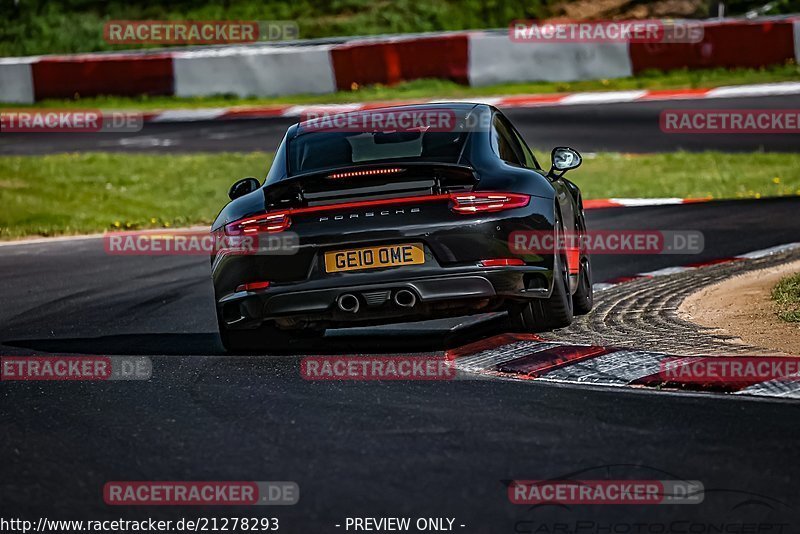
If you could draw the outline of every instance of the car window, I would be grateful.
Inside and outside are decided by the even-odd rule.
[[[540,167],[533,153],[527,145],[524,140],[515,128],[511,127],[512,132],[520,147],[521,147],[524,160],[524,165],[529,168],[534,169],[539,169]]]
[[[492,148],[500,158],[508,163],[522,166],[524,159],[522,156],[522,151],[512,134],[497,114],[492,120],[491,139]]]

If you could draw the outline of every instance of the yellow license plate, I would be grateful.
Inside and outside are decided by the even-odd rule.
[[[424,264],[424,254],[423,245],[415,244],[386,245],[324,253],[326,272],[337,272],[419,264]]]

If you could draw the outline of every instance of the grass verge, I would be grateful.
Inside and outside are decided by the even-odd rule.
[[[800,323],[800,273],[796,273],[783,279],[772,289],[772,297],[776,302],[778,306],[778,316],[783,320],[789,322],[796,322]]]
[[[84,108],[121,109],[147,111],[166,109],[182,109],[239,106],[258,106],[290,104],[338,103],[406,99],[431,99],[483,97],[520,94],[544,94],[568,92],[656,89],[710,88],[723,86],[790,81],[800,81],[800,65],[790,64],[760,69],[736,69],[678,70],[667,72],[650,71],[639,74],[635,77],[601,80],[588,80],[572,82],[541,82],[507,83],[482,87],[469,87],[446,80],[426,79],[401,83],[393,86],[375,85],[355,88],[351,91],[342,91],[330,94],[243,98],[230,95],[223,95],[204,97],[112,97],[108,96],[65,100],[47,100],[31,105],[2,105],[8,108]]]
[[[157,155],[94,153],[36,156],[2,156],[0,161],[0,239],[6,240],[35,235],[47,236],[130,229],[171,227],[210,223],[227,200],[227,188],[237,179],[247,176],[264,177],[273,154],[260,152],[247,154]],[[693,153],[678,152],[669,154],[629,155],[614,153],[586,154],[584,166],[568,175],[583,189],[585,198],[631,197],[687,197],[744,198],[800,194],[800,154],[759,153],[755,154]]]

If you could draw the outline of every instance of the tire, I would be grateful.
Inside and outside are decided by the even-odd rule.
[[[531,333],[565,327],[571,324],[573,319],[573,300],[569,292],[569,282],[565,259],[558,255],[554,259],[553,280],[553,289],[550,297],[546,299],[533,299],[520,307],[509,311],[513,332]]]
[[[297,351],[306,350],[314,346],[314,341],[324,336],[324,330],[302,330],[292,331],[279,329],[269,321],[254,329],[232,330],[219,323],[219,332],[222,345],[229,354],[248,354],[252,353],[267,354],[280,354]]]
[[[593,307],[593,295],[591,265],[588,256],[581,265],[581,269],[578,287],[572,298],[573,302],[573,311],[574,315],[584,315],[591,311]]]

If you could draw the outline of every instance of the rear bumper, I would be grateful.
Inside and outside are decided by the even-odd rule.
[[[219,315],[228,328],[250,328],[266,320],[275,320],[287,327],[301,327],[313,323],[327,327],[339,325],[368,324],[485,312],[503,305],[506,301],[548,297],[552,286],[552,270],[541,266],[478,268],[474,267],[442,268],[440,274],[390,279],[370,280],[371,277],[359,277],[345,284],[343,279],[316,280],[272,286],[264,290],[235,292],[218,299]],[[344,312],[337,305],[338,298],[346,294],[355,295],[361,303],[357,312]],[[416,304],[411,307],[399,306],[392,300],[398,290],[409,290],[416,296]]]

